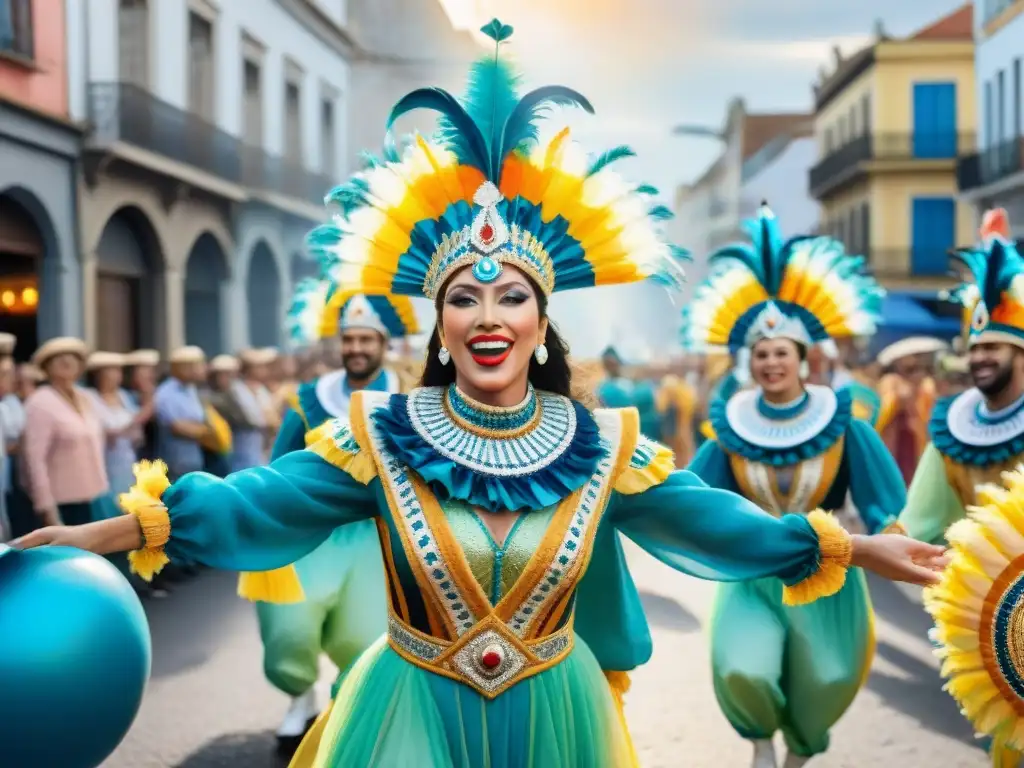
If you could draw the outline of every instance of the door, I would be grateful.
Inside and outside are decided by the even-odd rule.
[[[126,353],[138,348],[138,317],[137,310],[138,280],[120,275],[99,273],[97,277],[97,339],[98,349],[105,351]]]
[[[914,83],[913,91],[913,156],[919,158],[956,158],[957,151],[956,83]]]
[[[948,251],[955,246],[955,225],[956,203],[953,198],[928,197],[912,199],[911,224],[912,235],[911,270],[912,275],[946,275],[949,270],[949,262]]]

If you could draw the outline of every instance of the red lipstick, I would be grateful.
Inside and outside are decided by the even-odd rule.
[[[505,336],[495,335],[479,335],[470,339],[467,345],[473,360],[479,365],[486,367],[496,367],[505,361],[510,356],[514,341]],[[474,345],[484,345],[483,348],[474,349]]]

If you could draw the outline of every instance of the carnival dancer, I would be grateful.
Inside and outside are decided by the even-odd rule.
[[[320,712],[315,687],[322,652],[342,671],[387,630],[387,597],[379,538],[375,524],[369,520],[338,528],[324,544],[295,564],[305,601],[294,604],[256,603],[264,654],[264,673],[277,689],[293,698],[276,735],[281,753],[292,754]],[[400,391],[398,375],[383,366],[389,342],[418,332],[414,307],[408,297],[367,296],[349,291],[333,290],[328,282],[311,279],[299,284],[289,314],[291,341],[306,347],[322,338],[340,337],[343,368],[299,387],[273,447],[272,460],[306,447],[305,435],[333,418],[347,419],[352,395],[359,391],[394,393]],[[249,590],[245,581],[257,577],[244,573],[239,588],[244,596]]]
[[[435,302],[438,322],[430,341],[423,386],[408,394],[354,392],[347,420],[331,419],[297,452],[222,480],[196,473],[169,486],[160,465],[140,466],[137,487],[122,500],[130,516],[80,528],[44,528],[25,537],[19,546],[60,543],[102,551],[131,548],[137,569],[152,573],[171,555],[200,559],[220,568],[271,571],[302,559],[342,525],[375,519],[387,568],[388,634],[366,650],[346,673],[315,759],[317,768],[414,765],[434,768],[584,766],[607,768],[635,765],[622,718],[598,658],[618,651],[601,645],[631,637],[625,622],[643,615],[638,600],[607,589],[602,631],[584,640],[574,632],[574,599],[589,567],[619,575],[621,564],[593,560],[596,537],[624,533],[668,565],[703,578],[744,580],[777,575],[787,603],[805,603],[841,590],[849,565],[866,565],[890,577],[931,584],[942,549],[897,536],[850,536],[824,511],[774,518],[736,494],[708,487],[691,473],[674,470],[670,451],[640,436],[636,410],[588,410],[569,397],[572,384],[566,346],[546,315],[552,292],[654,278],[679,286],[680,268],[643,196],[608,166],[622,151],[589,161],[562,130],[537,147],[542,109],[552,103],[590,105],[573,90],[550,86],[519,97],[505,60],[494,54],[475,66],[465,102],[439,89],[418,90],[398,102],[391,122],[415,108],[434,108],[444,115],[443,130],[434,142],[418,138],[402,159],[359,175],[333,195],[343,203],[349,195],[357,208],[314,234],[314,244],[336,248],[339,289],[427,297]],[[483,29],[499,46],[513,31],[496,20]]]
[[[978,247],[958,251],[954,258],[969,270],[973,281],[962,286],[953,294],[965,307],[965,324],[969,329],[969,370],[974,386],[962,394],[938,401],[929,425],[930,441],[925,449],[908,494],[907,505],[900,519],[911,537],[933,543],[943,543],[946,529],[966,515],[966,509],[977,502],[977,486],[997,482],[1002,474],[1024,460],[1024,260],[1010,238],[1005,210],[997,209],[985,214]]]
[[[879,381],[878,392],[882,404],[877,427],[899,467],[907,484],[912,481],[928,439],[928,425],[936,399],[936,388],[934,369],[937,354],[947,349],[947,344],[939,339],[928,337],[910,337],[888,346],[878,354],[878,363],[886,372]]]
[[[704,444],[689,468],[711,486],[740,493],[773,517],[809,514],[816,508],[840,510],[849,491],[868,534],[897,532],[895,520],[905,501],[905,487],[895,464],[875,430],[853,417],[851,392],[808,383],[807,353],[815,346],[831,358],[837,353],[833,338],[873,332],[883,292],[876,282],[862,272],[863,258],[847,255],[840,243],[828,237],[800,236],[783,241],[773,213],[763,205],[756,220],[746,223],[752,243],[727,246],[709,256],[713,272],[684,311],[684,341],[694,351],[728,349],[737,361],[735,375],[742,384],[752,378],[756,386],[710,404],[715,439]],[[854,568],[836,593],[809,606],[787,605],[783,583],[774,577],[740,581],[719,587],[711,628],[713,680],[717,700],[735,731],[752,742],[754,768],[776,768],[772,737],[781,730],[788,748],[785,768],[795,768],[828,749],[830,729],[849,707],[868,673],[874,646],[872,610],[863,572]]]

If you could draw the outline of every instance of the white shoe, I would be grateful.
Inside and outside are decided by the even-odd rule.
[[[802,756],[792,753],[788,753],[784,763],[783,768],[803,768],[811,759],[810,757]]]
[[[752,768],[777,768],[776,756],[774,746],[770,739],[751,740],[754,751]]]
[[[294,738],[303,736],[307,729],[307,725],[311,719],[316,718],[319,713],[317,705],[315,689],[311,688],[310,690],[298,697],[294,698],[277,732],[278,738]]]

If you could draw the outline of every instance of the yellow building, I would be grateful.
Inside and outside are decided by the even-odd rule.
[[[837,55],[836,70],[820,79],[815,88],[815,131],[820,159],[810,172],[810,192],[821,204],[821,230],[842,240],[850,251],[865,254],[875,275],[891,291],[929,291],[950,286],[948,249],[975,241],[975,213],[972,206],[957,201],[956,157],[974,150],[977,118],[974,67],[973,14],[969,3],[907,38],[893,40],[880,31],[873,44],[845,60]]]

